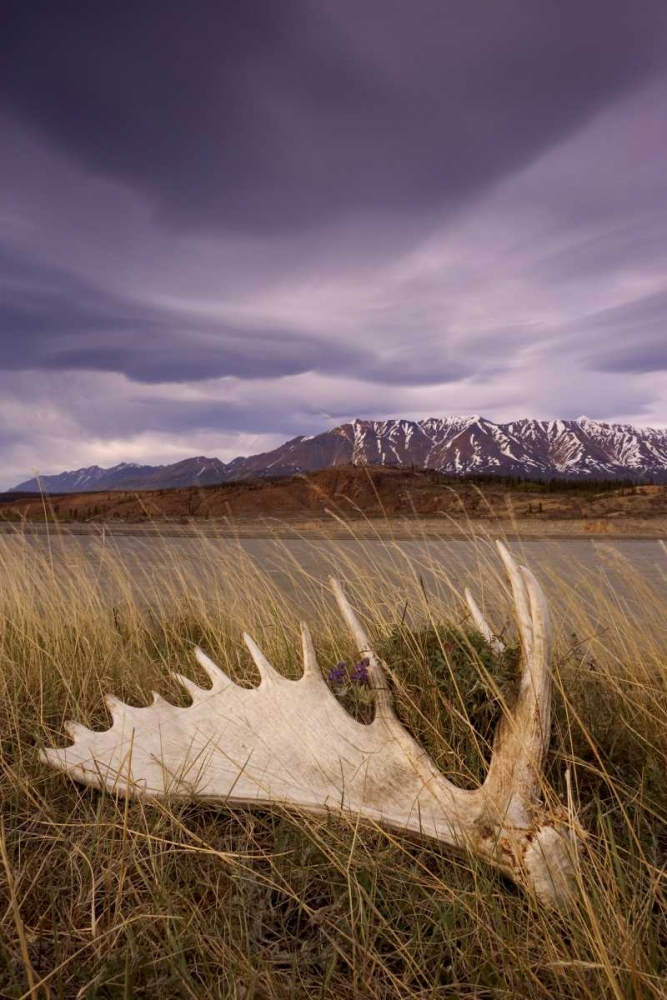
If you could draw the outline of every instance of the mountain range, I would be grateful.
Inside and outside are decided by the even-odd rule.
[[[640,428],[625,424],[609,424],[586,418],[544,421],[526,418],[499,425],[476,414],[468,417],[445,417],[416,421],[402,420],[371,421],[357,419],[317,435],[295,437],[272,451],[223,463],[218,458],[194,457],[170,465],[154,466],[123,463],[108,469],[95,466],[27,480],[14,487],[12,492],[42,491],[50,493],[154,489],[216,484],[255,478],[288,476],[335,466],[358,464],[429,468],[451,475],[498,474],[542,478],[566,477],[648,479],[655,482],[667,482],[667,429]]]

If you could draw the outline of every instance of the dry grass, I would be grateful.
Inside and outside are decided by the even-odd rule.
[[[532,564],[548,587],[556,630],[554,730],[548,772],[557,793],[566,796],[565,769],[570,767],[573,794],[587,838],[581,871],[581,898],[569,915],[546,915],[490,868],[453,857],[439,846],[337,821],[214,808],[210,805],[125,802],[76,785],[38,763],[39,747],[64,740],[61,721],[72,716],[100,729],[109,724],[101,696],[111,690],[128,701],[145,705],[150,689],[185,700],[168,678],[171,668],[198,677],[190,649],[198,641],[236,678],[250,683],[254,675],[238,641],[242,627],[255,633],[278,669],[298,675],[296,628],[299,613],[311,623],[323,667],[354,653],[335,616],[322,579],[334,558],[391,668],[400,714],[445,770],[463,783],[477,779],[483,768],[497,711],[496,697],[516,666],[516,655],[499,662],[467,628],[448,573],[461,576],[429,546],[363,542],[311,548],[304,571],[294,560],[295,546],[276,541],[272,561],[252,559],[252,548],[213,538],[153,541],[154,555],[133,556],[101,540],[0,538],[3,578],[0,610],[0,997],[316,998],[650,998],[667,996],[667,578],[643,579],[609,550],[605,572],[568,567],[561,575]],[[511,633],[508,596],[489,545],[478,540],[466,579]]]

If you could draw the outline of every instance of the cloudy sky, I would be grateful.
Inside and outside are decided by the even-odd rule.
[[[0,15],[0,489],[39,472],[124,461],[169,462],[199,453],[229,459],[267,449],[298,433],[315,433],[349,419],[479,413],[499,421],[522,416],[595,418],[667,426],[667,4],[662,0],[192,0],[118,0],[106,4],[84,0],[3,0]]]

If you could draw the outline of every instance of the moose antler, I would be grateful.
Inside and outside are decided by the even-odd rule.
[[[313,813],[335,812],[359,817],[390,829],[417,833],[490,861],[549,905],[567,900],[573,879],[572,843],[566,823],[541,804],[542,768],[550,730],[549,622],[544,594],[531,572],[516,564],[501,542],[497,544],[513,589],[523,655],[522,677],[516,704],[500,723],[487,779],[479,789],[465,790],[452,785],[395,716],[385,672],[339,582],[331,580],[336,600],[361,653],[369,660],[369,680],[375,696],[375,719],[370,725],[359,724],[339,705],[320,672],[308,628],[302,624],[303,676],[295,682],[276,672],[250,635],[243,636],[262,679],[254,690],[238,686],[198,648],[195,655],[212,682],[209,691],[176,674],[192,698],[191,707],[176,707],[155,694],[152,706],[140,708],[106,697],[114,722],[109,730],[97,733],[73,722],[65,725],[74,742],[67,748],[45,750],[42,758],[79,781],[124,795],[197,797],[221,800],[232,806],[281,806]],[[477,626],[492,635],[475,604]]]

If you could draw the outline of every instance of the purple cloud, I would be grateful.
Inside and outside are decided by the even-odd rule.
[[[481,412],[498,421],[524,415],[595,417],[667,424],[667,133],[667,9],[661,0],[561,0],[535,5],[503,0],[464,5],[452,0],[366,0],[218,3],[93,5],[77,0],[58,6],[7,0],[0,15],[0,395],[1,451],[9,485],[31,472],[107,460],[170,460],[206,450],[227,459],[358,415],[375,418]]]

